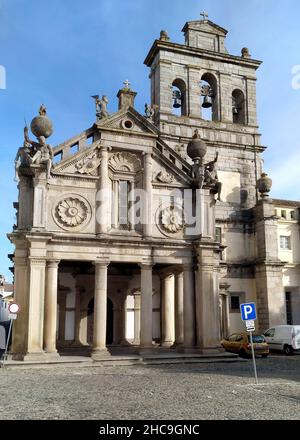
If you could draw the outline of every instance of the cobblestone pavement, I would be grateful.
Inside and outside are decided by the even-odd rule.
[[[97,367],[53,367],[33,369],[0,369],[0,420],[11,419],[95,419],[99,420],[110,419],[178,419],[215,420],[268,419],[300,419],[300,355],[289,357],[273,355],[266,359],[257,359],[257,366],[260,384],[254,385],[252,361],[229,363],[207,364],[185,364],[181,365]]]

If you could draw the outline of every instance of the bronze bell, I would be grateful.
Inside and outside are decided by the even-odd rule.
[[[174,99],[173,106],[175,108],[180,108],[182,106],[182,102],[181,95],[180,91],[174,91],[173,94],[173,101]]]
[[[202,105],[203,108],[211,108],[212,106],[212,98],[209,96],[204,96],[203,102]]]

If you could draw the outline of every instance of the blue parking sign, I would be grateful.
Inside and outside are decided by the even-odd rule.
[[[255,303],[249,303],[247,304],[241,304],[240,306],[242,318],[243,321],[255,320],[257,319],[256,312]]]

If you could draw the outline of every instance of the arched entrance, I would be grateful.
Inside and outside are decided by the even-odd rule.
[[[106,345],[111,345],[113,342],[113,330],[114,322],[113,302],[109,299],[111,298],[107,298],[107,314],[106,337]],[[94,299],[95,298],[91,299],[88,305],[88,311],[87,334],[87,341],[91,346],[93,343],[93,330],[94,308]]]

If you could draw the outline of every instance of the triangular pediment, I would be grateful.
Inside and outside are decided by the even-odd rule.
[[[208,33],[212,33],[216,35],[219,35],[226,36],[228,32],[227,30],[223,28],[209,20],[204,20],[206,21],[200,20],[196,20],[198,21],[191,21],[186,23],[182,30],[182,32],[186,32],[189,28],[190,29],[201,32]]]
[[[143,134],[157,136],[159,132],[157,128],[153,124],[151,120],[146,118],[130,106],[126,111],[122,110],[110,116],[99,121],[95,124],[99,130],[106,130],[119,131],[125,134],[132,134],[141,135]]]

